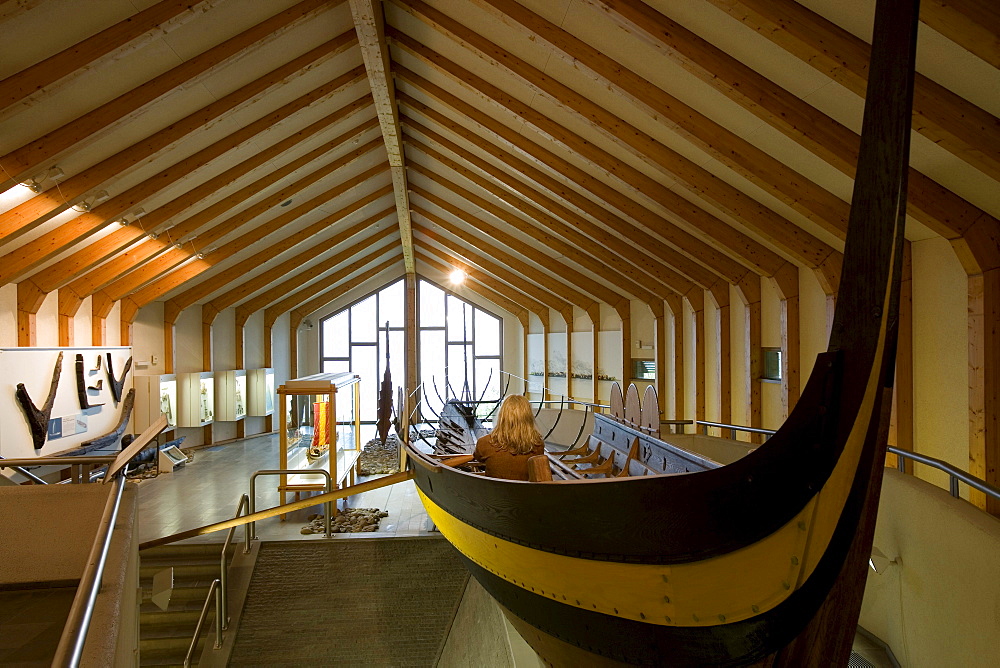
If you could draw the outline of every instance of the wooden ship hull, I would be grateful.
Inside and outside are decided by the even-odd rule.
[[[754,451],[727,466],[676,469],[677,461],[648,438],[633,451],[646,474],[543,482],[504,481],[450,468],[410,447],[410,464],[423,502],[434,523],[463,556],[471,572],[499,603],[523,636],[552,665],[646,664],[667,665],[846,665],[860,607],[883,468],[895,349],[896,304],[901,263],[912,80],[917,11],[913,1],[879,1],[861,152],[836,313],[828,352],[820,354],[801,397],[781,430]]]

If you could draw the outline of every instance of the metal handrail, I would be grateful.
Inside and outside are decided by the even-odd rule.
[[[744,432],[756,434],[761,434],[765,436],[765,441],[771,436],[775,434],[776,430],[749,427],[724,423],[719,423],[700,420],[694,420],[695,424],[702,427],[702,433],[708,435],[708,428],[716,428],[729,430],[731,439],[735,439],[738,432]]]
[[[252,474],[250,480],[249,511],[250,516],[255,513],[255,498],[256,494],[255,487],[257,477],[264,475],[320,474],[326,478],[325,493],[329,494],[333,488],[332,475],[324,469],[281,469],[279,470],[259,470]],[[326,538],[331,538],[331,518],[333,509],[331,504],[328,500],[324,504],[326,508],[325,519],[325,528]],[[251,539],[257,539],[255,522],[251,522],[249,532]],[[285,496],[281,496],[279,506],[284,505]]]
[[[0,468],[20,466],[58,466],[88,464],[109,464],[115,461],[116,455],[104,455],[102,456],[87,456],[53,457],[19,458],[3,459],[0,463]]]
[[[219,579],[214,579],[211,584],[200,614],[191,643],[183,663],[184,668],[189,668],[191,664],[191,660],[203,627],[208,611],[213,593],[215,594],[216,610],[216,637],[214,649],[220,649],[222,646],[222,620],[220,600],[220,583]]]
[[[125,487],[128,466],[126,465],[114,481],[114,487],[109,494],[98,529],[96,538],[91,548],[84,571],[53,660],[52,665],[60,667],[75,667],[79,665],[109,552],[123,492]]]
[[[227,551],[232,541],[236,527],[235,526],[230,528],[222,548],[220,562],[221,617],[223,629],[227,629],[229,624],[228,607],[228,584],[226,556]],[[239,517],[245,508],[249,509],[249,496],[244,493],[241,497],[234,517]],[[251,540],[249,525],[244,525],[244,554],[249,553]]]
[[[0,469],[7,467],[12,468],[17,473],[27,478],[37,484],[48,485],[46,481],[20,466],[1,463],[7,459],[1,456],[0,457]]]
[[[918,462],[948,473],[950,477],[950,492],[953,497],[959,498],[959,481],[964,482],[968,485],[1000,501],[1000,488],[997,488],[982,480],[963,471],[944,461],[895,447],[890,445],[887,451],[899,457],[897,467],[901,472],[905,472],[905,465],[904,458]]]

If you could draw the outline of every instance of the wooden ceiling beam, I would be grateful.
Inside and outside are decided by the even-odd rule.
[[[490,63],[505,70],[524,84],[574,115],[592,129],[663,174],[677,179],[676,184],[695,196],[722,210],[739,224],[751,229],[787,254],[809,267],[820,267],[832,257],[839,261],[839,252],[760,202],[611,113],[581,94],[553,79],[521,59],[418,0],[409,0],[404,9],[465,46]],[[457,75],[460,67],[421,45],[415,55],[432,67],[452,77],[456,82],[521,117],[535,130],[559,143],[566,145],[567,128],[483,80],[473,82]],[[622,162],[605,162],[603,167],[613,173]]]
[[[552,53],[601,85],[618,93],[657,122],[668,128],[800,214],[842,239],[846,237],[849,204],[739,136],[566,31],[512,0],[474,0],[475,4],[484,7],[508,26],[548,46]]]
[[[281,263],[285,271],[279,274],[269,271],[269,280],[262,281],[263,276],[259,276],[203,304],[202,309],[203,322],[211,323],[222,310],[269,284],[273,285],[266,292],[248,301],[246,311],[252,313],[283,297],[334,270],[340,265],[398,232],[397,226],[393,225],[379,229],[365,237],[356,239],[351,246],[320,262],[304,268],[301,263],[288,267],[289,261]],[[335,239],[328,240],[293,259],[305,258],[306,263],[320,254],[351,238],[360,236],[372,223],[372,217],[336,235]],[[176,307],[185,308],[191,304],[178,303],[175,298],[168,302]],[[276,284],[272,283],[279,278],[288,279]],[[245,324],[245,320],[241,323],[237,317],[237,325]],[[384,212],[379,218],[385,218]]]
[[[88,70],[112,54],[120,55],[145,43],[154,35],[166,33],[204,12],[213,3],[204,1],[176,0],[163,0],[95,34],[0,81],[0,112],[40,91],[51,92],[56,82],[65,83],[73,74]]]
[[[413,161],[411,169],[509,226],[558,254],[557,259],[539,252],[534,244],[528,243],[494,226],[482,229],[498,242],[552,269],[563,278],[606,303],[615,305],[634,297],[647,303],[662,301],[663,297],[654,295],[644,284],[654,282],[647,278],[640,283],[623,281],[616,273],[626,262],[615,262],[612,251],[607,250],[603,261],[579,249],[567,241],[561,230],[546,229],[546,223],[557,223],[553,220],[541,221],[548,215],[540,210],[522,212],[533,220],[525,220],[426,168]],[[415,187],[413,191],[464,222],[468,214],[446,200],[428,191]],[[611,274],[615,289],[610,288],[572,267],[577,266],[596,276]],[[473,182],[484,187],[484,178]],[[459,165],[452,163],[464,175]]]
[[[920,16],[924,23],[994,67],[1000,69],[1000,8],[994,0],[922,0]]]
[[[871,48],[869,44],[804,6],[792,0],[709,0],[712,4],[861,97],[865,96]],[[1000,119],[938,84],[927,77],[917,73],[914,80],[913,129],[962,160],[1000,182]]]
[[[367,107],[370,103],[370,96],[365,96],[337,112],[278,142],[144,215],[140,224],[130,224],[92,242],[72,255],[61,259],[57,265],[30,278],[47,291],[68,285],[79,294],[89,294],[162,250],[163,244],[147,239],[149,233],[161,233],[160,225],[189,208],[209,198],[260,166],[278,157],[319,132]],[[373,117],[338,137],[268,173],[248,186],[220,200],[168,229],[171,238],[184,239],[228,210],[278,182],[295,171],[374,127],[378,122]],[[112,262],[104,262],[119,253]]]
[[[270,327],[279,316],[300,306],[312,299],[317,295],[331,288],[340,288],[340,284],[349,276],[389,253],[392,254],[393,259],[399,255],[399,250],[390,246],[383,246],[372,251],[336,271],[332,274],[289,295],[265,309],[264,316],[265,327]],[[388,228],[378,235],[383,239],[395,230]],[[286,282],[286,286],[295,284],[295,280]],[[361,248],[368,248],[362,241]],[[344,257],[350,257],[350,253]]]
[[[476,272],[466,274],[465,286],[483,298],[493,303],[515,316],[526,330],[528,326],[530,311],[522,305],[517,303],[511,298],[496,291],[477,280]],[[421,249],[415,249],[415,259],[422,261],[433,270],[446,275],[452,271],[452,267],[435,259],[427,252]]]
[[[73,146],[135,114],[172,90],[191,82],[218,68],[227,61],[243,52],[256,47],[290,25],[323,9],[325,3],[321,0],[306,0],[280,13],[188,60],[147,82],[94,109],[88,113],[1,157],[0,162],[16,183],[18,178],[31,175],[58,158]],[[336,38],[335,53],[345,50],[355,43],[354,35],[348,31]],[[5,188],[13,184],[7,180]]]
[[[564,147],[586,161],[592,171],[607,175],[636,196],[649,199],[672,213],[694,234],[706,237],[719,249],[724,250],[747,263],[763,275],[770,275],[784,264],[784,259],[759,242],[672,191],[666,186],[623,163],[579,136],[561,128],[551,133],[539,130],[541,135]],[[509,103],[508,111],[534,128],[535,121],[548,126],[553,123],[524,105],[512,101],[501,91],[475,75],[446,61],[401,33],[389,31],[393,41],[422,60],[427,57],[440,62],[446,69],[439,69],[455,82],[465,82],[499,104]],[[454,96],[398,64],[396,74],[431,96],[448,103]],[[544,166],[546,161],[535,159],[533,153],[524,152],[525,156]],[[512,144],[520,149],[522,143]]]
[[[321,45],[256,79],[243,87],[196,111],[58,184],[58,189],[52,188],[5,212],[0,215],[0,241],[9,240],[53,217],[80,201],[88,192],[198,130],[224,114],[258,99],[264,92],[294,76],[300,74],[350,47],[338,38]],[[0,163],[11,173],[20,170],[7,168],[6,163]]]
[[[599,302],[591,297],[563,282],[546,274],[524,260],[503,250],[498,246],[481,239],[461,229],[439,216],[422,207],[413,204],[413,211],[459,242],[449,245],[450,251],[500,278],[495,269],[498,265],[507,267],[519,275],[525,289],[531,286],[550,293],[562,301],[588,311]],[[475,225],[480,229],[491,229],[483,220],[466,214],[465,221]],[[424,233],[428,238],[437,239],[434,232],[425,228]],[[531,294],[537,299],[541,300],[537,295]]]
[[[419,125],[415,125],[434,139],[444,143],[445,147],[489,176],[485,178],[407,134],[404,142],[456,172],[523,214],[530,220],[541,224],[572,247],[596,261],[604,268],[619,273],[630,281],[628,290],[647,303],[655,292],[662,301],[664,291],[673,291],[682,294],[691,288],[692,282],[675,271],[638,252],[622,240],[558,203],[542,195],[505,172],[480,159],[471,152]],[[634,289],[642,291],[647,296],[640,296]],[[512,193],[522,196],[523,200]]]
[[[412,240],[404,155],[393,82],[391,75],[391,62],[384,32],[384,17],[381,2],[373,0],[349,0],[354,24],[368,76],[387,151],[393,181],[404,263],[408,274],[414,272]]]
[[[492,257],[481,254],[473,248],[461,243],[454,242],[424,225],[414,222],[415,233],[426,240],[436,244],[458,259],[474,267],[476,271],[490,275],[515,290],[522,292],[546,307],[560,313],[571,311],[575,305],[583,310],[597,303],[590,300],[583,305],[577,304],[554,293],[542,288],[537,280],[528,280],[530,277],[508,265],[493,261]],[[424,217],[431,224],[438,222],[433,215],[425,216],[426,211],[414,206],[414,213]]]
[[[391,184],[378,189],[319,221],[273,243],[264,249],[199,283],[194,285],[177,297],[179,302],[194,303],[254,270],[269,260],[303,242],[360,210],[365,206],[391,193]],[[203,258],[198,258],[135,292],[127,298],[140,308],[192,280],[200,274],[219,264],[244,248],[264,238],[277,229],[261,230],[269,224],[254,229],[251,233],[229,243]]]
[[[621,26],[633,37],[647,43],[691,73],[849,177],[854,177],[860,143],[860,136],[726,53],[639,0],[582,0],[601,10],[608,19]],[[911,166],[908,177],[907,213],[917,220],[956,245],[960,256],[984,252],[988,246],[963,241],[962,237],[975,226],[997,229],[1000,224],[995,218]],[[989,266],[991,260],[980,258],[973,261],[982,266]],[[923,6],[925,18],[932,3],[925,2]],[[963,4],[974,0],[959,0]]]
[[[431,94],[483,129],[493,139],[488,141],[436,110],[404,93],[398,93],[402,104],[449,131],[465,142],[475,146],[522,176],[529,182],[545,188],[555,197],[596,219],[625,238],[642,237],[643,250],[665,264],[675,268],[691,280],[702,285],[712,285],[720,275],[735,284],[747,271],[747,267],[718,252],[718,248],[703,241],[573,165],[437,87],[433,87]],[[519,159],[498,144],[515,148],[533,162],[550,170],[570,184],[574,184],[601,200],[602,204],[589,199],[525,160]],[[610,211],[616,210],[633,221],[627,221]],[[424,80],[409,82],[419,86],[430,84]],[[662,236],[670,245],[659,241]]]

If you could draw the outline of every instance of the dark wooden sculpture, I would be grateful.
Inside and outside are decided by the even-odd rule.
[[[549,665],[608,665],[621,664],[692,666],[781,665],[846,665],[859,613],[880,490],[891,393],[904,222],[917,11],[914,0],[878,0],[862,138],[839,293],[828,352],[820,354],[801,397],[785,424],[770,440],[732,464],[702,471],[546,482],[503,481],[450,468],[410,447],[408,453],[418,490],[434,523],[464,557],[471,572],[502,606],[512,623]],[[625,413],[621,395],[613,396],[614,414]],[[641,452],[653,438],[637,430]]]
[[[95,450],[105,449],[115,444],[121,439],[130,418],[134,403],[135,393],[134,388],[129,390],[122,405],[122,411],[118,424],[112,431],[92,439],[85,441],[76,447],[53,454],[50,456],[79,456]]]
[[[122,395],[122,391],[126,377],[132,365],[133,358],[130,356],[126,363],[122,374],[120,378],[116,378],[113,367],[113,361],[111,353],[106,353],[107,361],[107,373],[109,381],[109,385],[113,399],[116,405],[121,401]]]
[[[87,391],[88,390],[85,378],[85,371],[83,355],[78,353],[75,357],[75,366],[77,386],[77,393],[81,410],[86,410],[95,407],[103,405],[103,403],[90,403]]]
[[[386,443],[392,424],[393,400],[392,384],[390,368],[389,335],[389,323],[387,320],[385,338],[385,369],[378,397],[377,408],[377,429],[378,437],[382,444]]]
[[[25,415],[29,425],[35,450],[41,449],[44,445],[48,431],[48,424],[55,399],[62,366],[63,353],[59,352],[53,372],[47,397],[41,409],[37,408],[31,399],[22,383],[17,383],[15,395],[17,401]]]

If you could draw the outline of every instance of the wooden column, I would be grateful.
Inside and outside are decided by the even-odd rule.
[[[92,345],[97,346],[102,346],[107,344],[107,332],[106,321],[107,315],[113,306],[113,303],[105,292],[101,291],[94,293],[91,297],[91,317]]]
[[[566,324],[566,364],[565,368],[566,378],[566,385],[565,396],[572,398],[572,335],[574,327],[574,323],[572,319]]]
[[[695,327],[695,372],[696,394],[696,420],[706,420],[706,362],[705,339],[705,292],[697,287],[685,295],[692,305]]]
[[[791,410],[797,402],[800,394],[800,371],[801,367],[799,298],[798,281],[798,267],[787,262],[771,279],[779,295],[780,303],[780,328],[782,359],[781,375],[782,379],[782,401],[783,417],[787,418]]]
[[[668,296],[667,303],[673,315],[674,346],[673,355],[674,377],[673,393],[674,395],[672,419],[684,419],[684,402],[683,321],[683,302],[681,296]],[[664,399],[664,408],[667,404],[666,398]]]
[[[600,364],[600,320],[599,316],[593,322],[592,328],[593,366],[592,374],[593,396],[593,403],[597,404],[601,403],[600,384],[598,377],[598,371]]]
[[[904,248],[899,303],[899,319],[893,400],[888,439],[888,444],[901,449],[912,451],[914,446],[913,403],[913,333],[912,270],[911,242],[904,240]],[[898,466],[897,455],[886,454],[886,466]],[[904,470],[908,473],[913,474],[913,460],[904,460]]]
[[[235,369],[245,369],[246,367],[245,361],[244,338],[244,332],[245,328],[244,324],[238,322],[235,324],[234,335],[234,343]]]
[[[624,308],[619,308],[618,311],[621,321],[622,361],[620,378],[623,388],[627,387],[628,378],[630,377],[629,368],[631,357],[631,324],[630,305],[626,304]]]
[[[44,301],[46,294],[38,289],[32,281],[23,281],[17,284],[17,310],[18,332],[18,346],[26,347],[37,345],[36,314]]]
[[[732,416],[732,378],[731,355],[731,317],[729,284],[725,282],[718,282],[711,287],[711,291],[718,307],[717,320],[719,331],[718,341],[719,357],[719,371],[718,375],[719,387],[720,422],[727,423],[731,422]]]
[[[1000,267],[969,277],[969,357],[970,455],[969,472],[995,486],[1000,486],[998,463],[1000,459],[1000,400],[1000,354]],[[1000,502],[972,490],[969,500],[992,514],[1000,516]]]
[[[668,356],[664,305],[662,301],[649,304],[654,316],[654,343],[655,384],[657,395],[659,401],[660,419],[665,419],[666,412],[667,382],[667,362]]]
[[[745,278],[740,284],[741,293],[745,301],[745,336],[743,344],[748,363],[745,380],[748,403],[746,417],[750,427],[760,428],[762,424],[762,396],[760,379],[762,334],[761,329],[761,300],[760,277],[756,274]],[[753,442],[760,442],[760,439],[752,439]]]
[[[297,324],[293,322],[289,317],[289,376],[294,379],[298,377],[298,347]]]

